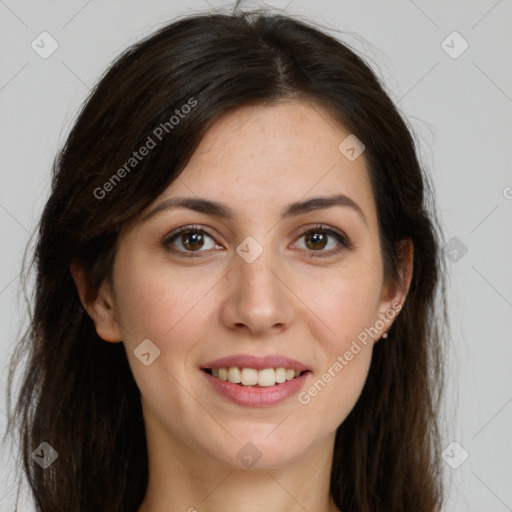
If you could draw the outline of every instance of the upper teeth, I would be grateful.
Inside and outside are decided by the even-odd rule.
[[[247,386],[258,385],[264,387],[272,386],[278,383],[283,383],[299,376],[301,372],[293,369],[277,368],[268,368],[261,370],[250,368],[228,367],[230,368],[216,368],[212,369],[212,375],[222,380],[227,380],[230,382]]]

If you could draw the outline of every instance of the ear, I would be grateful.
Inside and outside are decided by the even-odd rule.
[[[76,286],[81,303],[95,324],[95,328],[98,335],[106,341],[113,342],[118,342],[122,341],[120,328],[115,316],[115,307],[114,296],[111,284],[108,280],[104,280],[101,284],[98,290],[93,290],[90,285],[87,273],[83,265],[76,260],[71,260],[69,267],[70,271]]]
[[[397,248],[400,263],[399,268],[399,277],[398,282],[392,283],[383,286],[380,309],[380,318],[388,319],[385,326],[380,334],[380,336],[389,330],[394,320],[385,315],[391,310],[396,312],[395,317],[403,306],[409,290],[412,278],[413,271],[414,251],[414,246],[411,238],[406,238],[397,243]]]

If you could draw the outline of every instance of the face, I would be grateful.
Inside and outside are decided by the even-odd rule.
[[[330,119],[324,110],[303,102],[285,102],[269,106],[247,107],[224,116],[209,130],[179,178],[143,212],[139,219],[121,234],[113,271],[112,285],[103,284],[99,297],[109,306],[101,314],[92,312],[99,335],[109,341],[123,341],[134,377],[140,389],[146,427],[175,453],[232,466],[247,465],[247,455],[259,460],[258,467],[272,468],[299,460],[327,443],[332,447],[335,431],[355,405],[367,377],[374,343],[389,328],[396,304],[404,301],[399,290],[384,286],[376,208],[363,154],[351,161],[337,148],[350,133]],[[212,210],[197,211],[184,205],[171,207],[164,201],[180,198],[210,201],[224,205],[220,215]],[[308,203],[311,198],[332,198],[337,196],[342,200],[335,204]],[[290,375],[285,369],[302,371],[298,377],[278,383]],[[240,375],[229,367],[245,368]],[[287,211],[290,204],[305,203]]]

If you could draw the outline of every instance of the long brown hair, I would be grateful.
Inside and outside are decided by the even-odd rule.
[[[108,69],[88,98],[53,166],[52,188],[39,225],[36,246],[29,269],[36,263],[35,295],[29,326],[18,344],[9,369],[7,434],[16,432],[21,448],[23,465],[38,511],[136,512],[143,499],[148,481],[147,448],[138,387],[133,379],[122,343],[106,343],[100,338],[81,303],[69,269],[72,259],[82,262],[88,273],[92,294],[103,280],[110,278],[119,231],[132,220],[177,178],[206,132],[219,116],[239,107],[273,102],[292,97],[313,101],[324,108],[364,143],[366,160],[377,208],[385,279],[397,281],[401,264],[399,242],[409,237],[414,245],[414,268],[408,296],[385,341],[376,344],[367,381],[358,402],[336,433],[330,491],[337,506],[345,512],[431,512],[440,510],[443,491],[441,475],[438,416],[443,379],[443,326],[447,325],[439,230],[434,211],[432,186],[417,157],[415,137],[369,66],[348,46],[309,23],[287,16],[263,11],[235,12],[231,14],[206,13],[180,18],[127,49]],[[30,455],[44,441],[58,451],[58,459],[44,471]],[[142,159],[127,164],[160,126],[161,141]],[[15,369],[27,355],[22,382],[14,404],[11,399]],[[187,115],[171,120],[184,105]]]

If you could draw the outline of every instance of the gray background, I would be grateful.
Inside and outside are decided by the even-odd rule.
[[[453,332],[448,360],[449,376],[444,415],[445,472],[450,491],[445,511],[512,512],[512,443],[510,434],[512,422],[512,268],[512,149],[512,4],[511,0],[447,1],[333,1],[286,0],[267,4],[344,32],[335,34],[367,57],[417,134],[422,161],[430,169],[436,191],[439,214],[448,248],[450,318]],[[126,47],[174,17],[226,5],[214,0],[174,1],[50,1],[0,0],[0,36],[2,48],[0,74],[1,133],[0,214],[1,243],[0,296],[2,377],[0,383],[0,428],[5,429],[5,385],[8,360],[27,314],[18,290],[21,257],[49,193],[50,166],[57,150],[64,141],[77,110],[104,69]],[[15,449],[10,445],[0,453],[0,510],[13,510]],[[45,60],[30,45],[45,30],[58,42],[58,49]],[[456,30],[470,46],[456,58],[452,57],[462,49],[463,41],[449,34]],[[28,497],[22,512],[34,509]],[[470,455],[455,470],[464,451]],[[243,9],[262,4],[245,2]]]

